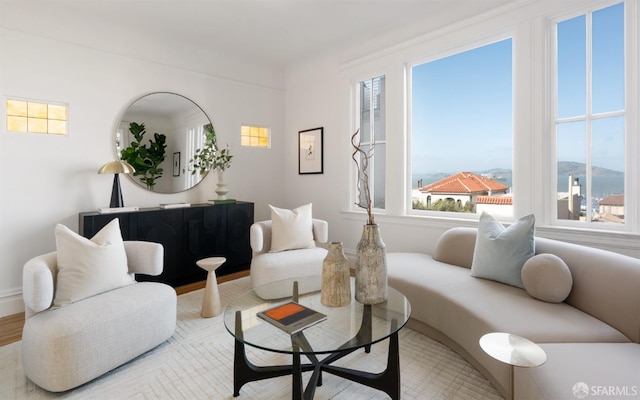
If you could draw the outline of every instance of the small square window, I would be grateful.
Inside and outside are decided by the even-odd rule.
[[[68,106],[65,104],[59,104],[39,101],[35,101],[16,99],[6,99],[6,130],[9,132],[19,132],[38,133],[60,135],[67,135],[67,116]]]
[[[241,125],[241,145],[244,146],[270,148],[270,128],[265,127],[253,126]]]

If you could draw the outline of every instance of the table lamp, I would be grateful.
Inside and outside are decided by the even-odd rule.
[[[109,207],[113,208],[122,207],[124,206],[121,188],[120,186],[119,175],[121,172],[126,174],[135,172],[135,168],[128,163],[124,161],[112,161],[105,164],[99,169],[98,174],[114,174],[113,186],[111,196],[110,205]]]

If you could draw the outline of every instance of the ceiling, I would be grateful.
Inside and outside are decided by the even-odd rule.
[[[394,40],[410,38],[418,32],[425,33],[425,25],[434,28],[469,17],[514,1],[510,0],[0,0],[0,23],[7,28],[96,48],[107,48],[144,38],[168,45],[204,49],[231,57],[282,68],[307,58],[370,42],[372,38],[396,32]]]

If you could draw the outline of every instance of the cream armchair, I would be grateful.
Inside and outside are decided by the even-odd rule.
[[[52,306],[55,296],[57,268],[57,253],[53,252],[30,259],[23,268],[23,295],[26,321],[23,330],[21,354],[24,374],[40,387],[53,392],[65,391],[85,383],[127,362],[162,343],[172,336],[175,330],[177,297],[174,289],[166,284],[154,282],[140,282],[104,292],[61,307]],[[163,247],[158,243],[125,241],[124,245],[130,274],[139,273],[158,276],[163,270]]]
[[[317,247],[282,251],[271,253],[272,224],[271,220],[265,220],[253,224],[250,229],[250,242],[253,254],[250,270],[250,276],[251,284],[254,289],[266,283],[299,276],[321,275],[323,261],[327,254],[327,250],[322,247]],[[326,243],[328,239],[328,224],[326,220],[312,219],[314,242],[319,243]],[[266,292],[258,288],[256,292],[261,297],[267,299],[279,298],[291,295],[291,290]],[[321,289],[300,287],[298,291],[302,293]]]

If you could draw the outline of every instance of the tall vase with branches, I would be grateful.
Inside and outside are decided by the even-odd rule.
[[[359,129],[351,137],[351,143],[354,149],[352,156],[357,168],[357,206],[366,210],[367,214],[367,222],[364,226],[362,236],[356,248],[356,259],[355,296],[356,300],[364,304],[376,304],[386,301],[388,296],[388,284],[386,254],[385,246],[381,238],[378,225],[372,211],[372,201],[369,177],[369,163],[373,156],[375,144],[371,145],[368,151],[363,150],[360,140]]]

